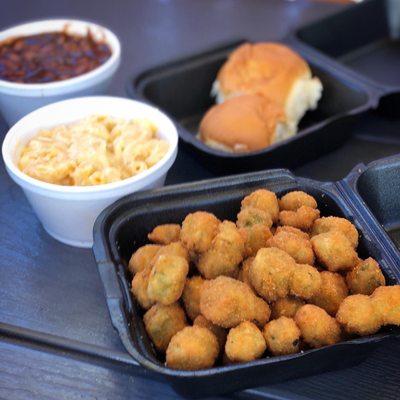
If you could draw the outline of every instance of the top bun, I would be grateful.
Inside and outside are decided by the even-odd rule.
[[[246,43],[237,48],[230,56],[219,72],[213,88],[213,94],[217,96],[217,102],[222,102],[230,97],[245,94],[260,94],[281,106],[285,111],[287,120],[297,124],[307,110],[315,108],[318,101],[321,96],[322,86],[318,78],[312,78],[311,71],[306,61],[295,52],[283,45],[276,43],[262,43],[252,44]]]

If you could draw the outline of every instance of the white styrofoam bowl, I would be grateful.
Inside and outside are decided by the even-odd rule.
[[[92,231],[95,219],[104,208],[125,195],[141,190],[155,188],[163,186],[167,172],[174,162],[177,154],[178,135],[175,126],[167,116],[155,108],[140,102],[124,98],[105,96],[95,96],[64,100],[41,108],[32,112],[23,118],[9,130],[3,142],[2,153],[7,171],[12,179],[21,187],[46,231],[56,239],[67,244],[80,247],[91,247],[93,242]],[[139,118],[146,118],[153,122],[158,128],[158,136],[168,141],[170,146],[168,152],[157,164],[135,176],[121,181],[95,186],[65,186],[48,183],[33,178],[20,171],[17,165],[21,151],[25,144],[42,129],[50,128],[62,124],[68,124],[94,114],[102,114],[126,119]]]
[[[69,98],[92,95],[104,94],[110,82],[120,63],[121,46],[117,37],[109,30],[99,25],[89,22],[70,19],[52,19],[37,21],[16,26],[0,32],[0,42],[9,38],[21,36],[66,30],[69,33],[85,35],[89,27],[95,38],[106,41],[111,50],[111,56],[105,63],[91,71],[73,78],[60,81],[45,83],[16,83],[0,79],[0,111],[10,126],[28,113],[47,104]]]

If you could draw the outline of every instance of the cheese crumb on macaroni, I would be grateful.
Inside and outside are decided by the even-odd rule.
[[[168,151],[169,145],[167,141],[157,138],[157,127],[149,121],[144,119],[125,120],[101,115],[94,115],[80,121],[69,125],[60,125],[48,130],[43,130],[28,142],[21,152],[18,166],[22,172],[36,179],[50,183],[62,185],[79,186],[99,185],[122,180],[133,176],[151,167],[161,160]]]

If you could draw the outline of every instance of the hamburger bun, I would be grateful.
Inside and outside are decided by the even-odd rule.
[[[230,98],[224,102],[216,105],[209,109],[203,118],[200,125],[199,132],[200,139],[208,145],[208,146],[234,152],[246,152],[260,150],[278,141],[293,135],[295,132],[295,128],[287,124],[284,111],[281,107],[263,96],[256,94],[249,94],[247,95],[237,96]]]
[[[228,59],[220,70],[213,86],[212,93],[220,103],[234,96],[246,94],[260,94],[275,102],[283,108],[288,121],[297,125],[307,110],[315,109],[322,92],[322,86],[320,80],[312,75],[308,64],[302,57],[292,50],[285,46],[277,43],[261,43],[253,44],[245,43],[232,52]]]

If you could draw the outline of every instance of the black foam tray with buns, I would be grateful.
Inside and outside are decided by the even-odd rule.
[[[145,331],[142,320],[142,311],[130,293],[130,276],[126,266],[133,251],[147,242],[147,233],[157,225],[169,222],[180,223],[188,213],[197,210],[206,210],[214,213],[220,218],[234,219],[240,207],[240,201],[245,195],[258,188],[266,188],[275,192],[280,196],[291,190],[304,190],[315,197],[322,215],[344,216],[354,223],[360,234],[359,255],[363,257],[372,256],[379,262],[389,284],[400,284],[399,246],[397,230],[400,226],[400,199],[395,189],[400,181],[400,155],[366,165],[359,165],[343,180],[336,182],[321,182],[295,176],[287,170],[281,169],[234,176],[163,188],[158,190],[130,195],[109,206],[97,219],[94,230],[94,245],[93,249],[104,288],[108,307],[112,322],[129,354],[156,377],[163,377],[170,381],[177,392],[189,397],[199,397],[231,392],[246,388],[264,385],[341,368],[361,362],[384,340],[399,334],[398,328],[385,328],[375,335],[352,339],[324,348],[308,350],[294,355],[265,358],[248,363],[217,367],[199,371],[176,371],[165,366],[165,361],[156,354]],[[390,238],[388,233],[393,236],[394,242]]]
[[[210,95],[212,85],[220,68],[226,60],[229,54],[244,41],[235,40],[230,43],[199,54],[148,70],[129,80],[127,86],[128,94],[132,97],[137,97],[156,106],[169,115],[177,125],[180,139],[209,169],[221,175],[258,170],[275,167],[293,168],[303,164],[339,147],[351,134],[352,127],[365,111],[376,106],[378,98],[375,88],[332,67],[317,56],[309,54],[294,45],[289,45],[309,62],[313,75],[320,77],[323,87],[323,94],[316,110],[309,111],[300,122],[299,131],[295,136],[261,150],[247,153],[233,153],[209,147],[196,137],[201,118],[214,103],[214,99]]]

